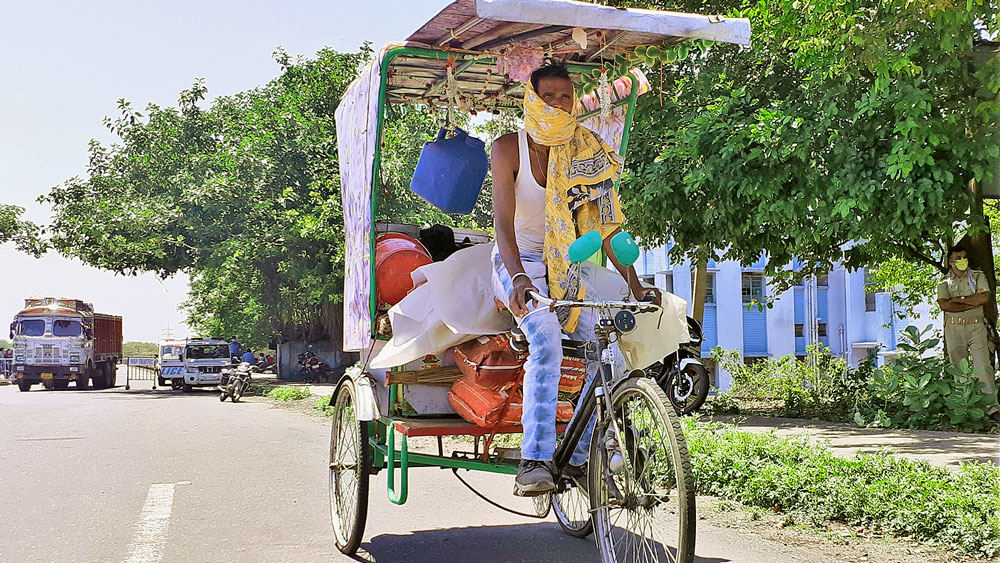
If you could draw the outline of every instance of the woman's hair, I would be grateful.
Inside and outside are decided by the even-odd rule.
[[[542,66],[537,69],[531,74],[530,79],[533,88],[537,91],[539,82],[543,78],[562,78],[568,80],[572,80],[568,69],[564,63],[556,61],[547,57]]]

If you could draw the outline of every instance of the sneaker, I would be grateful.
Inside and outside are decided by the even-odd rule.
[[[534,496],[546,493],[555,489],[553,478],[547,462],[543,461],[529,460],[522,460],[515,480],[515,494],[522,496]]]

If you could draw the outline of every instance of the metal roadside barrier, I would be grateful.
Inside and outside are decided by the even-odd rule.
[[[7,383],[13,382],[14,377],[13,360],[12,356],[7,358],[0,358],[0,382]]]
[[[130,383],[133,381],[152,381],[152,389],[156,390],[157,386],[158,371],[156,368],[156,357],[127,357],[126,374],[126,390],[130,390]]]

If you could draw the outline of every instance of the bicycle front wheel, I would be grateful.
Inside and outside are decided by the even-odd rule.
[[[694,483],[686,445],[680,424],[661,389],[648,379],[628,378],[615,389],[612,396],[613,414],[596,427],[591,444],[588,481],[596,539],[603,563],[647,562],[692,563],[694,559],[696,520]]]

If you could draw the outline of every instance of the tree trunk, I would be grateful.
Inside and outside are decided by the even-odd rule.
[[[693,300],[692,307],[692,316],[699,324],[703,323],[705,301],[708,281],[707,260],[703,254],[699,253],[696,264],[694,287],[692,296]]]
[[[990,300],[983,306],[992,351],[996,352],[998,341],[997,328],[998,310],[996,292],[996,275],[989,222],[984,213],[982,187],[978,180],[972,179],[969,184],[971,200],[970,215],[970,222],[971,228],[964,241],[971,267],[983,272],[988,282],[990,293]]]

